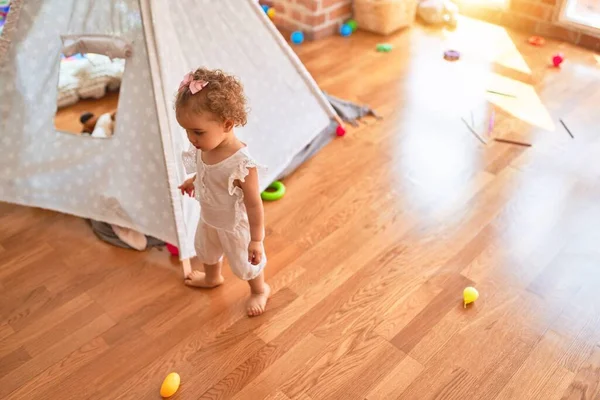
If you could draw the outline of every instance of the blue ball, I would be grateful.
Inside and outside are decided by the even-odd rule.
[[[304,36],[303,32],[299,31],[294,31],[291,35],[291,41],[295,44],[301,44],[304,40]]]
[[[270,7],[267,5],[263,5],[261,6],[264,12],[267,13],[267,11],[268,11]]]
[[[346,24],[342,24],[339,31],[341,36],[342,36],[346,37],[351,35],[352,33],[352,28],[350,25]]]

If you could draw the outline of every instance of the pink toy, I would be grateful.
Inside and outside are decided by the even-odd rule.
[[[179,256],[179,251],[177,247],[168,243],[166,243],[166,246],[171,255],[175,257]]]
[[[560,53],[558,53],[554,55],[552,59],[552,62],[555,67],[559,67],[562,63],[564,60],[564,55]]]
[[[337,136],[344,136],[346,132],[344,127],[342,125],[338,125],[337,129],[336,127],[336,132]]]

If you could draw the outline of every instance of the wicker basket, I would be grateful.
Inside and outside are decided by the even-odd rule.
[[[418,2],[418,0],[354,0],[354,17],[359,28],[365,30],[384,35],[387,35],[401,28],[409,26],[415,21]]]

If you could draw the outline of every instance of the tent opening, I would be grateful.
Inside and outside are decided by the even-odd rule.
[[[61,53],[57,93],[57,110],[55,118],[55,129],[61,133],[68,133],[96,138],[108,138],[113,137],[116,119],[116,113],[119,97],[119,92],[125,67],[125,58],[110,58],[105,55],[93,53],[77,53],[70,56]]]

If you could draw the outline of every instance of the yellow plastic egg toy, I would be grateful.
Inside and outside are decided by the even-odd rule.
[[[275,9],[276,8],[272,7],[268,9],[267,14],[270,19],[273,19],[275,14]]]
[[[168,374],[161,385],[160,394],[163,398],[167,398],[173,396],[179,388],[180,384],[180,375],[174,372],[169,374]]]
[[[463,292],[464,305],[465,309],[468,304],[472,303],[478,299],[479,295],[478,291],[473,287],[466,287]]]

